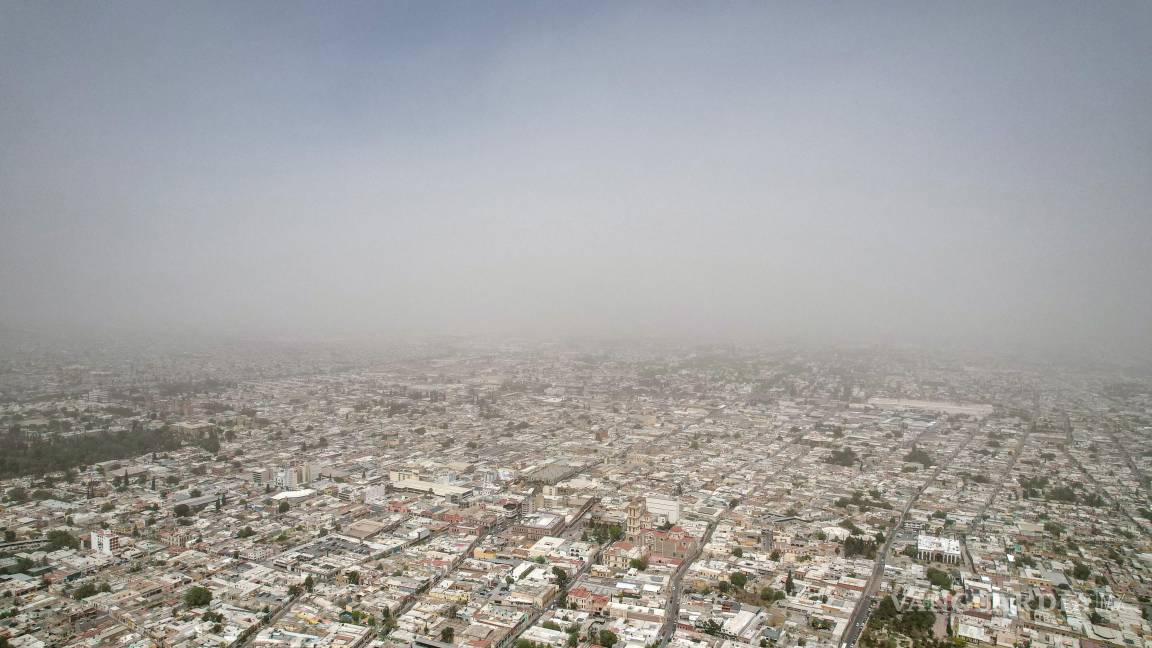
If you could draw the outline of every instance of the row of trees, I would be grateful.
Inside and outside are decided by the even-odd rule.
[[[862,556],[868,558],[875,558],[877,551],[877,541],[855,536],[850,536],[843,541],[842,554],[845,558],[857,556]]]
[[[52,435],[41,437],[28,437],[16,430],[0,436],[0,479],[65,471],[76,467],[113,459],[137,456],[151,452],[161,452],[175,450],[182,445],[177,435],[167,430],[149,431],[138,425],[135,429],[118,431],[104,431],[65,437]]]
[[[851,497],[842,497],[835,500],[834,505],[840,508],[844,508],[850,505],[856,506],[860,508],[874,508],[890,510],[894,507],[891,504],[883,500],[881,495],[878,491],[872,490],[868,492],[870,497],[865,497],[861,491],[854,491]]]

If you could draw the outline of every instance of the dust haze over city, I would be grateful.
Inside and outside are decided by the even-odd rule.
[[[1116,2],[543,3],[485,2],[0,3],[0,616],[0,646],[489,648],[1152,648],[1152,3]]]
[[[1152,162],[1150,13],[1146,4],[1117,2],[1088,7],[1072,3],[817,5],[787,4],[663,7],[641,3],[426,5],[418,3],[262,4],[234,7],[125,3],[93,5],[8,3],[1,22],[0,187],[4,209],[0,303],[5,324],[16,328],[293,336],[460,334],[645,337],[831,342],[1093,349],[1149,357],[1152,306],[1145,283],[1152,274]]]

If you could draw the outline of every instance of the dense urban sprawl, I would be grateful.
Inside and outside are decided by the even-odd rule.
[[[0,640],[6,646],[420,646],[426,648],[742,648],[746,647],[933,648],[969,645],[1040,648],[1143,648],[1152,644],[1151,515],[1147,476],[1152,467],[1150,383],[1106,372],[869,351],[810,353],[726,349],[600,351],[507,347],[411,352],[369,362],[295,357],[224,364],[209,356],[99,364],[11,363],[4,368],[0,574]]]

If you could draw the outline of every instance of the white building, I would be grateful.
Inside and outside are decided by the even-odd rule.
[[[116,555],[119,551],[121,547],[119,536],[107,530],[97,530],[90,533],[90,542],[93,552],[100,553],[106,555]]]
[[[947,538],[920,534],[917,540],[917,554],[919,559],[927,561],[934,561],[955,564],[961,563],[961,553],[960,540],[953,538]]]
[[[376,485],[368,487],[364,491],[364,502],[368,504],[375,504],[379,505],[386,504],[388,500],[388,487],[384,485]]]
[[[296,465],[289,466],[280,471],[277,477],[277,484],[283,487],[290,488],[295,488],[302,485],[311,483],[319,478],[323,466],[312,463],[300,463]]]
[[[646,496],[645,501],[645,507],[651,518],[651,524],[656,525],[661,525],[667,523],[675,524],[679,522],[681,515],[681,506],[678,499],[659,496]]]

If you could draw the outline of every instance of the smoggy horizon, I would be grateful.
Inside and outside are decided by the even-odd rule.
[[[641,3],[558,5],[393,3],[180,5],[123,2],[107,4],[5,4],[0,17],[0,327],[33,332],[105,331],[208,336],[305,337],[463,335],[652,337],[1072,350],[1147,359],[1152,343],[1152,149],[1152,7],[1145,3],[1074,3],[658,6]]]

